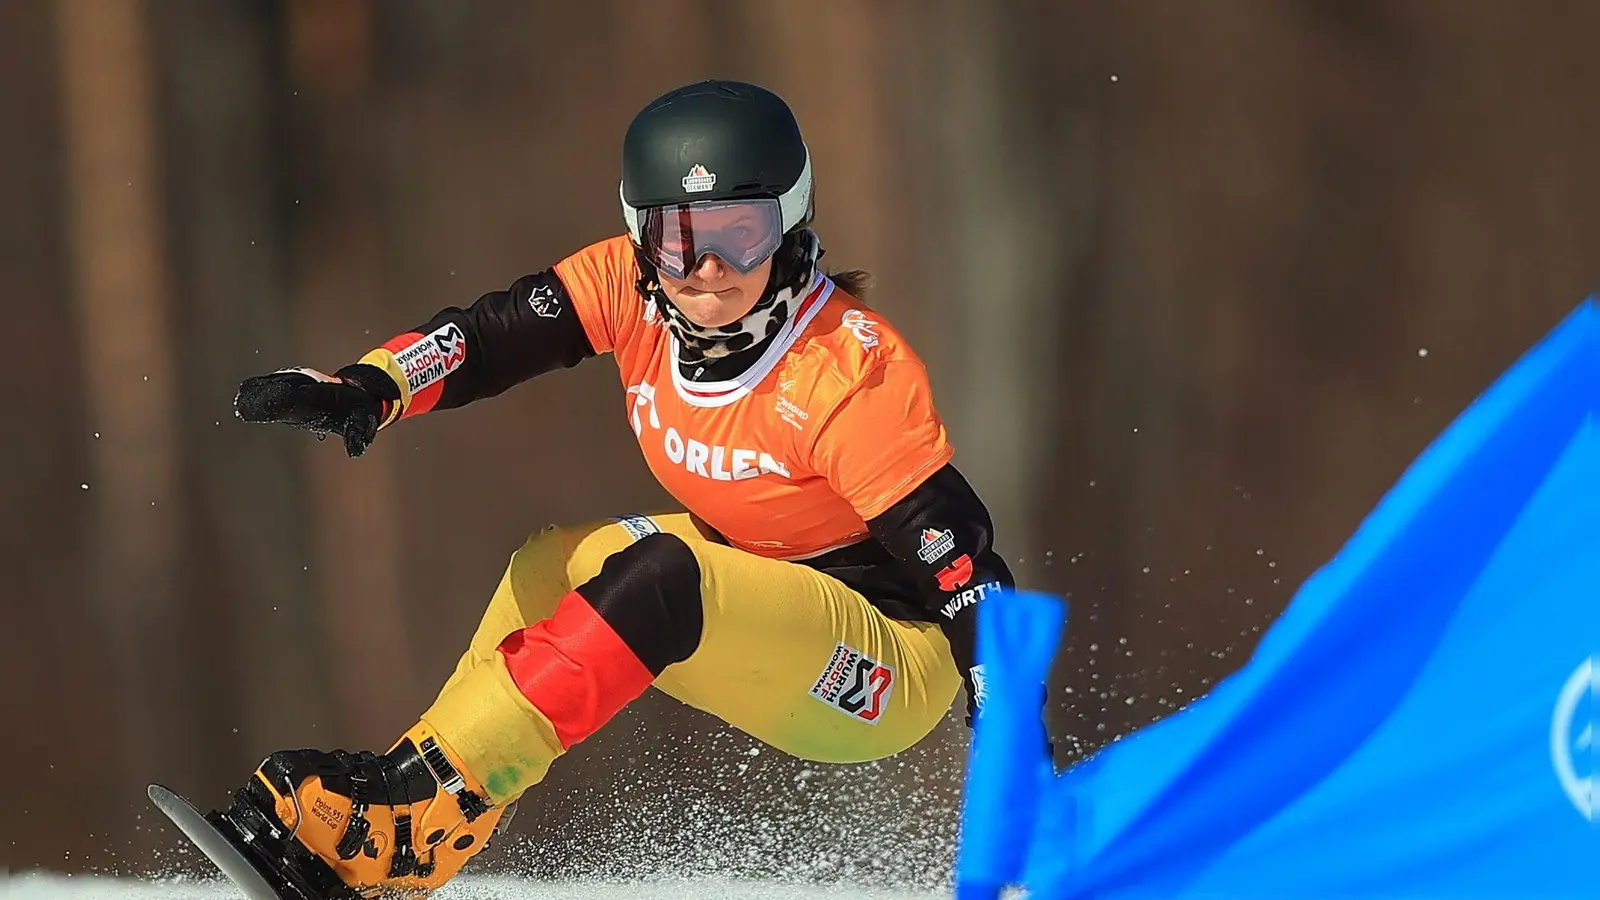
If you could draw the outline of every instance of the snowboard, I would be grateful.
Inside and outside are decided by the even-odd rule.
[[[272,841],[257,839],[221,812],[203,814],[182,796],[164,785],[153,783],[146,788],[150,800],[184,835],[202,853],[251,900],[339,900],[356,897],[353,891],[317,887],[288,877],[288,870],[293,868],[268,846]]]

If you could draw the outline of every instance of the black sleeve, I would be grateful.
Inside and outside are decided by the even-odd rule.
[[[956,664],[962,673],[968,693],[968,725],[983,699],[982,669],[976,665],[976,604],[1002,587],[1015,586],[1007,565],[994,550],[991,515],[970,485],[953,465],[946,464],[904,498],[867,524],[875,538],[914,573],[927,605],[949,641]]]
[[[595,353],[564,286],[552,269],[521,277],[506,290],[486,293],[465,309],[451,307],[440,311],[423,325],[386,343],[376,354],[391,353],[393,366],[381,365],[395,378],[405,378],[411,402],[401,415],[413,415],[432,410],[453,408],[500,394],[512,386],[555,369],[572,367]]]

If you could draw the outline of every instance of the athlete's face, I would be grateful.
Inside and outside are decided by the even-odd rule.
[[[747,315],[761,297],[768,283],[773,263],[770,257],[748,274],[742,275],[714,254],[706,254],[684,279],[674,279],[662,272],[658,278],[668,298],[686,317],[699,326],[713,328],[732,324]]]

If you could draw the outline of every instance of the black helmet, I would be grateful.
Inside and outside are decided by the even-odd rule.
[[[777,245],[740,247],[696,244],[687,214],[740,201],[769,200],[757,207],[769,209],[776,240],[810,222],[812,214],[812,180],[810,158],[793,113],[781,97],[759,86],[736,81],[710,80],[675,89],[650,103],[630,122],[624,141],[619,192],[629,233],[635,244],[648,250],[660,242],[662,224],[676,239],[689,239],[695,256],[667,263],[667,269],[691,266],[703,252],[714,251],[741,270],[761,263],[777,249]],[[671,209],[682,210],[681,228]]]

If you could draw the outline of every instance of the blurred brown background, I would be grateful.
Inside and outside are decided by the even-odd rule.
[[[1600,5],[1589,0],[1221,0],[1217,2],[516,2],[512,0],[9,0],[0,14],[0,289],[8,340],[0,563],[6,575],[0,669],[7,685],[3,867],[133,871],[187,865],[170,830],[153,831],[141,787],[156,778],[216,806],[272,748],[387,745],[428,701],[464,645],[509,553],[530,530],[668,503],[637,456],[611,363],[599,359],[470,408],[404,424],[358,461],[299,432],[242,426],[229,409],[239,379],[288,364],[336,367],[446,305],[463,305],[622,227],[615,194],[621,133],[633,112],[666,89],[704,76],[755,79],[789,98],[812,144],[827,264],[875,271],[874,301],[928,359],[962,466],[993,507],[1002,547],[1025,585],[1073,594],[1072,635],[1053,690],[1052,725],[1064,763],[1189,701],[1238,665],[1302,579],[1332,554],[1418,451],[1490,381],[1600,283]],[[536,874],[663,866],[938,882],[947,869],[966,733],[953,719],[929,745],[882,765],[823,770],[783,760],[705,717],[651,696],[564,760],[522,808],[505,858]]]

